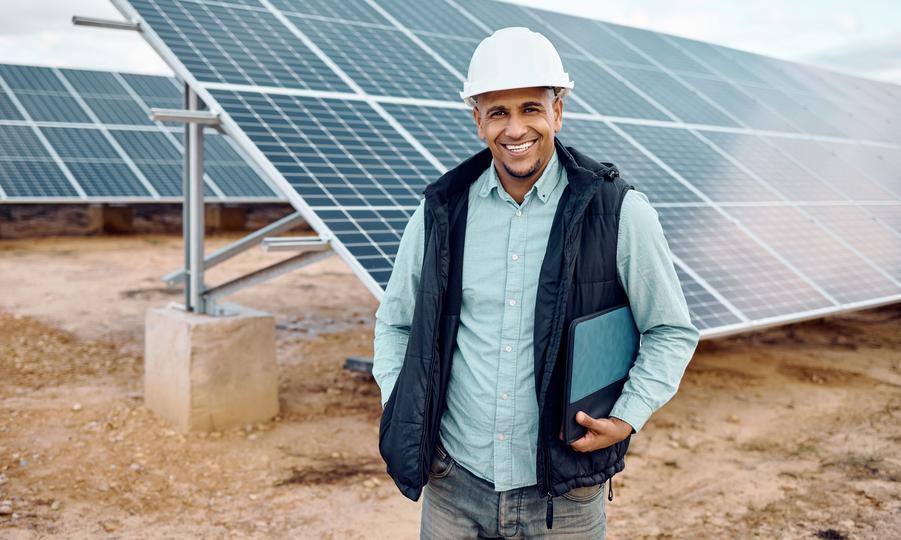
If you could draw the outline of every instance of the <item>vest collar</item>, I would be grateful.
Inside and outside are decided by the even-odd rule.
[[[576,200],[593,193],[597,181],[613,180],[620,174],[612,163],[594,161],[572,147],[566,147],[555,137],[555,148],[558,160],[566,172],[569,184],[567,188],[574,194]],[[489,149],[485,148],[447,172],[425,189],[424,194],[429,206],[444,205],[455,195],[469,188],[492,163],[492,157]]]

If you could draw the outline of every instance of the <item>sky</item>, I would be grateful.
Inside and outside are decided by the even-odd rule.
[[[520,4],[590,17],[716,43],[777,57],[822,66],[844,72],[901,84],[901,0],[741,0],[516,0]],[[0,63],[13,63],[114,70],[158,74],[171,74],[170,70],[137,33],[80,27],[71,24],[72,14],[96,17],[122,19],[109,0],[2,0],[2,17],[0,21]]]

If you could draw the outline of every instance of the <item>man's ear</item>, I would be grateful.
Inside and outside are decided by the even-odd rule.
[[[477,107],[473,107],[472,111],[473,117],[477,127],[477,132],[478,136],[481,140],[485,140],[485,136],[483,132],[481,120],[481,116],[480,112]]]
[[[557,98],[554,102],[552,107],[554,112],[554,125],[555,133],[560,131],[562,129],[563,117],[563,98]]]

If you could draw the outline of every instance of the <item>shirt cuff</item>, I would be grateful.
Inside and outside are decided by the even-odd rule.
[[[639,395],[630,393],[623,393],[616,402],[609,416],[618,418],[626,422],[632,426],[634,432],[637,433],[644,425],[654,411]]]

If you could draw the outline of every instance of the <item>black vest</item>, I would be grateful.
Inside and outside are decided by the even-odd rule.
[[[535,384],[539,414],[539,438],[537,442],[537,486],[540,494],[556,496],[575,488],[602,483],[624,468],[624,458],[630,438],[607,448],[585,453],[575,451],[559,439],[564,391],[563,369],[566,356],[566,330],[574,318],[627,303],[626,293],[618,282],[616,260],[619,214],[623,198],[632,187],[621,179],[613,163],[598,163],[556,141],[557,156],[569,180],[558,204],[540,273],[536,302],[534,337]],[[487,148],[451,170],[426,188],[425,245],[422,268],[411,330],[403,365],[381,416],[379,448],[389,474],[403,494],[417,501],[428,477],[445,401],[461,307],[463,250],[466,225],[469,186],[491,165],[491,154]]]

